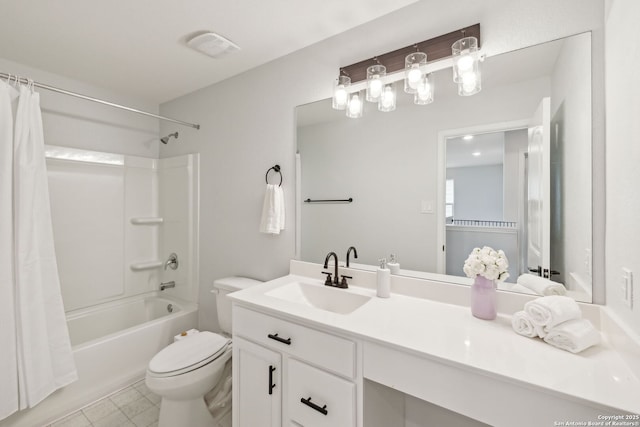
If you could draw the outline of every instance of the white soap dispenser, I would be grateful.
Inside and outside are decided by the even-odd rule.
[[[390,298],[390,271],[387,267],[387,262],[385,258],[381,258],[383,259],[379,259],[380,266],[377,270],[377,296],[381,298]]]
[[[398,275],[400,272],[400,264],[397,262],[395,254],[390,254],[390,259],[387,265],[391,273],[391,274]]]

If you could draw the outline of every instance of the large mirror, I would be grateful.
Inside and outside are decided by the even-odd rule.
[[[297,148],[299,156],[300,234],[298,252],[302,260],[321,263],[329,251],[336,251],[344,263],[347,247],[356,246],[358,259],[351,258],[352,267],[374,269],[380,259],[395,254],[402,274],[464,284],[470,283],[462,271],[463,262],[473,247],[486,245],[505,250],[510,261],[510,279],[500,286],[507,290],[526,290],[515,283],[522,274],[540,274],[564,285],[571,296],[581,301],[591,302],[591,164],[591,33],[587,33],[487,58],[482,65],[483,90],[472,97],[459,97],[449,69],[434,72],[435,100],[431,105],[419,106],[399,88],[397,109],[392,112],[378,112],[375,104],[366,103],[363,118],[351,119],[331,108],[331,99],[297,107]]]

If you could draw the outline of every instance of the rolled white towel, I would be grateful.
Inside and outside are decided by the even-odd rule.
[[[569,320],[581,318],[581,311],[576,301],[569,297],[563,296],[544,296],[528,302],[524,305],[524,310],[530,317],[532,322],[536,325],[544,328],[544,331],[547,332],[556,325]]]
[[[514,331],[519,334],[530,338],[539,336],[538,335],[536,328],[532,322],[530,316],[524,311],[518,311],[512,315],[511,321]]]
[[[566,295],[567,290],[564,285],[532,274],[523,274],[518,277],[517,283],[533,291],[537,294],[542,296],[559,295]]]
[[[510,289],[511,291],[533,295],[538,295],[535,291],[520,284],[516,283],[512,285],[511,285]]]
[[[550,329],[544,339],[548,344],[573,353],[577,353],[599,343],[601,338],[599,333],[593,326],[589,320],[585,319],[574,319],[562,323]]]

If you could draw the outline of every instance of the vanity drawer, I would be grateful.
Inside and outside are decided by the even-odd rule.
[[[355,354],[356,350],[355,343],[349,340],[274,317],[253,311],[242,307],[234,306],[233,311],[233,333],[268,347],[297,357],[349,378],[355,378]]]
[[[355,403],[356,395],[355,384],[293,359],[288,360],[287,390],[288,416],[292,422],[296,422],[303,426],[331,427],[342,426],[356,426],[355,411]]]

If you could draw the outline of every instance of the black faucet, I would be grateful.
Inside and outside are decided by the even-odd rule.
[[[350,254],[353,250],[354,256],[354,258],[358,258],[356,247],[352,246],[348,249],[346,256],[346,267],[348,268],[350,265]]]
[[[337,256],[335,252],[330,252],[325,259],[324,266],[324,270],[328,268],[329,259],[333,256],[334,260],[335,274],[333,281],[332,281],[330,272],[321,272],[327,275],[327,278],[325,282],[325,286],[331,286],[344,289],[348,288],[348,284],[346,279],[351,279],[351,276],[341,275],[342,278],[341,282],[338,278],[338,260]]]
[[[339,286],[338,271],[338,261],[337,254],[334,252],[329,252],[325,258],[324,267],[322,268],[326,269],[328,268],[328,264],[329,260],[332,256],[334,257],[335,267],[335,271],[333,283],[333,285],[331,281],[331,273],[325,273],[323,274],[328,274],[327,281],[326,279],[325,285],[332,286]]]

